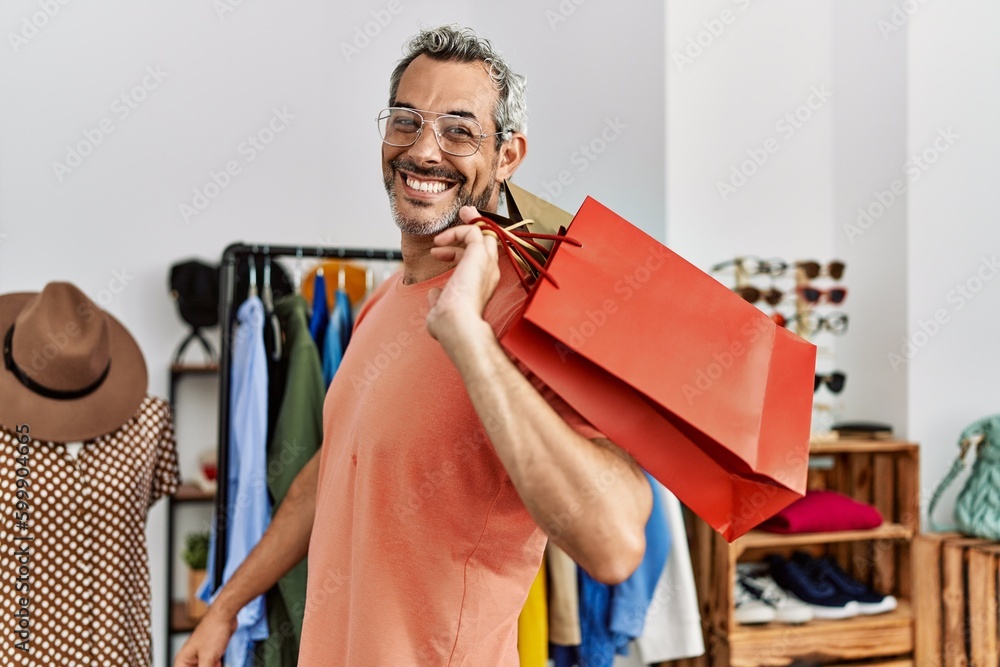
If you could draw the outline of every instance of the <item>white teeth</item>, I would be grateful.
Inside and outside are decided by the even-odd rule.
[[[438,193],[448,189],[448,184],[440,181],[421,181],[411,177],[407,176],[405,178],[407,186],[419,191],[431,193]]]

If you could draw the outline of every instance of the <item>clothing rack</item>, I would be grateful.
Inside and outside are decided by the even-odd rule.
[[[231,339],[235,317],[236,269],[239,261],[246,261],[250,255],[263,255],[272,257],[289,256],[300,258],[358,259],[365,260],[399,261],[403,258],[400,250],[358,249],[318,246],[311,247],[258,244],[249,245],[238,241],[223,251],[220,273],[220,308],[221,342],[219,373],[219,403],[217,489],[215,501],[215,532],[216,538],[215,561],[212,565],[212,579],[218,587],[221,582],[227,555],[228,507],[228,468],[230,393],[230,380],[232,357]]]

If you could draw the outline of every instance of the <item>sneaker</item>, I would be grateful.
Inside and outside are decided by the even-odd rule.
[[[810,607],[814,617],[818,619],[843,619],[857,616],[860,612],[858,603],[849,596],[841,592],[829,581],[815,572],[807,569],[795,560],[790,560],[772,553],[766,559],[769,565],[771,576],[778,585]]]
[[[859,613],[867,615],[886,613],[895,610],[898,604],[894,596],[881,594],[844,572],[832,557],[827,557],[820,559],[813,559],[808,554],[797,552],[792,558],[801,559],[807,558],[814,561],[814,567],[819,571],[840,591],[858,602]]]
[[[775,621],[788,624],[801,624],[812,620],[814,616],[812,609],[793,594],[781,588],[768,573],[766,564],[759,563],[757,568],[740,568],[742,564],[738,564],[738,571],[747,584],[760,590],[762,600],[775,609]]]
[[[752,584],[745,581],[743,577],[737,576],[734,585],[734,619],[741,624],[757,624],[768,623],[775,620],[776,614],[775,609],[762,599],[762,590]]]

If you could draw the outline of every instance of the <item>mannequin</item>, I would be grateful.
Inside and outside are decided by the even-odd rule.
[[[178,484],[177,460],[169,404],[147,394],[147,370],[140,349],[123,325],[92,303],[79,289],[68,283],[49,283],[42,292],[0,295],[0,327],[4,362],[0,370],[0,505],[0,567],[10,574],[0,580],[0,613],[6,619],[16,619],[16,639],[0,645],[0,664],[22,667],[116,665],[147,667],[151,663],[149,571],[145,539],[146,512],[158,497],[175,492]]]

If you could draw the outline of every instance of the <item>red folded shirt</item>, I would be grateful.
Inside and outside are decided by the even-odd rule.
[[[876,507],[857,501],[837,492],[821,490],[817,491],[807,491],[806,495],[760,525],[760,529],[771,532],[784,534],[816,532],[832,532],[849,530],[872,529],[882,525],[883,517]]]

